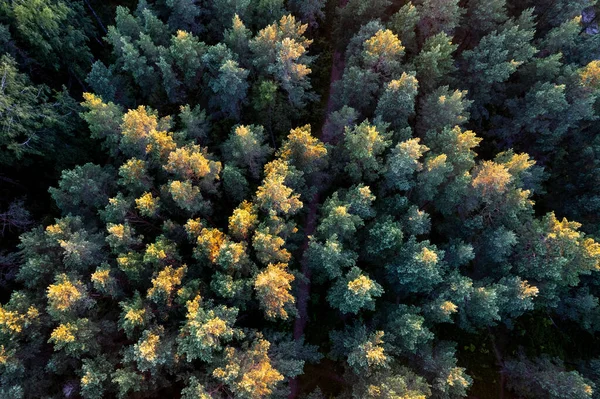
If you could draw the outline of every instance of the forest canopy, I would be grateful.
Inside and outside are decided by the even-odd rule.
[[[0,5],[0,398],[241,398],[337,399],[506,398],[600,399],[600,55],[599,4],[592,0],[109,0],[9,0]]]

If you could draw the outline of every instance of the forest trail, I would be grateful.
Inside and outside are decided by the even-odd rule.
[[[298,281],[297,304],[298,315],[294,323],[293,334],[295,341],[301,340],[304,336],[305,330],[308,320],[308,302],[310,297],[311,283],[311,271],[307,261],[306,257],[302,255],[301,267],[302,279]],[[320,130],[320,140],[326,143],[331,143],[332,137],[323,129],[328,123],[330,114],[334,111],[333,93],[335,82],[341,79],[345,65],[344,53],[335,49],[332,59],[327,105],[325,110],[326,114],[326,118],[324,123]],[[312,236],[316,228],[318,206],[320,202],[320,196],[318,191],[312,198],[308,207],[308,213],[304,229],[304,233],[306,238],[301,248],[301,253],[304,255],[309,245],[309,237]],[[300,388],[298,378],[294,378],[289,381],[290,393],[287,399],[296,399],[300,393]],[[339,5],[344,7],[348,0],[339,0]]]
[[[329,95],[326,110],[326,118],[323,127],[327,126],[329,121],[330,115],[334,110],[334,103],[332,97],[333,87],[334,83],[341,79],[345,66],[345,62],[344,55],[340,50],[336,50],[333,56],[332,63],[332,67],[330,81]],[[332,139],[329,133],[330,133],[321,128],[321,140],[326,143],[330,143]]]

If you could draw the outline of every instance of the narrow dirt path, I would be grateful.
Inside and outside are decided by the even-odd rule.
[[[505,386],[506,382],[505,380],[506,378],[503,368],[504,363],[502,355],[499,349],[494,336],[491,329],[488,327],[488,331],[490,339],[494,352],[497,361],[498,371],[500,379],[499,394],[499,399],[504,399]]]
[[[293,335],[295,340],[299,340],[303,338],[308,320],[308,302],[310,297],[311,283],[311,271],[306,258],[302,255],[301,267],[301,272],[304,278],[298,282],[297,303],[298,316],[294,322]],[[345,64],[343,53],[336,50],[332,58],[332,62],[329,93],[326,110],[327,115],[323,127],[327,125],[330,113],[334,111],[333,108],[334,104],[332,96],[334,83],[342,77]],[[310,202],[308,208],[308,214],[304,232],[306,238],[301,249],[302,254],[306,252],[309,242],[308,236],[312,236],[316,228],[317,220],[317,212],[320,201],[320,195],[317,191]],[[296,399],[300,393],[298,377],[289,381],[290,393],[287,399]],[[332,139],[322,128],[320,132],[320,140],[328,144]],[[344,6],[348,1],[344,0],[339,1],[340,6]]]
[[[303,275],[303,279],[298,284],[297,302],[298,316],[295,321],[294,326],[294,339],[299,340],[303,337],[305,328],[308,320],[308,300],[310,295],[311,271],[306,258],[303,256],[301,263],[301,271]],[[309,242],[308,236],[312,235],[316,229],[317,217],[317,210],[319,202],[319,195],[317,192],[313,197],[309,205],[309,211],[305,228],[305,233],[306,238],[301,249],[303,255],[306,252]]]
[[[325,122],[323,126],[327,126],[329,121],[330,114],[334,111],[333,106],[334,106],[334,102],[332,98],[333,86],[335,82],[341,79],[345,66],[345,61],[343,53],[338,50],[336,50],[333,56],[330,83],[329,96],[326,111],[327,114]],[[333,139],[328,132],[322,129],[321,132],[321,140],[326,143],[330,143]]]

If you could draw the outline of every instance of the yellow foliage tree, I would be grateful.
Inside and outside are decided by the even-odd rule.
[[[248,239],[250,234],[255,227],[258,221],[258,216],[251,203],[247,201],[243,201],[234,211],[229,220],[229,233],[237,239],[242,240]]]
[[[260,336],[251,347],[245,350],[240,350],[230,347],[225,350],[225,357],[227,364],[223,367],[216,368],[213,374],[214,377],[225,382],[239,399],[259,399],[267,397],[271,394],[276,384],[284,379],[283,375],[272,366],[268,353],[271,344]]]
[[[277,264],[269,264],[267,268],[257,275],[254,285],[256,291],[261,305],[264,310],[267,317],[271,319],[277,318],[288,319],[288,314],[285,308],[295,303],[295,299],[291,292],[291,283],[296,278],[287,271],[287,265],[282,262]]]

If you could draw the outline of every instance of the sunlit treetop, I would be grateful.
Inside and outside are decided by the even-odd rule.
[[[295,279],[293,275],[286,271],[287,265],[281,264],[271,264],[257,276],[254,285],[261,304],[265,311],[267,318],[277,318],[288,319],[288,312],[284,309],[289,305],[293,305],[296,299],[290,294],[291,284]]]

